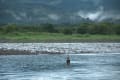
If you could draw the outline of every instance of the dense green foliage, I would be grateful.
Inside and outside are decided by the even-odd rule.
[[[28,41],[35,42],[51,42],[49,41],[56,42],[72,42],[87,41],[91,42],[98,41],[96,42],[100,41],[104,42],[111,41],[119,42],[120,40],[120,24],[106,23],[81,23],[83,24],[66,25],[45,24],[37,25],[20,25],[12,24],[4,25],[0,26],[0,42],[30,42]]]
[[[72,35],[73,31],[72,33],[72,29],[66,28],[64,28],[63,33],[66,35]]]
[[[70,26],[67,25],[63,26],[57,25],[57,26],[52,24],[48,24],[33,26],[22,26],[14,24],[5,25],[0,27],[0,32],[4,33],[8,33],[23,32],[40,32],[44,33],[42,32],[53,33],[62,33],[66,35],[79,34],[103,34],[101,35],[107,34],[105,35],[110,34],[115,34],[119,35],[120,33],[120,24],[109,23],[105,23],[106,22],[102,23],[83,23],[78,25],[78,24]]]

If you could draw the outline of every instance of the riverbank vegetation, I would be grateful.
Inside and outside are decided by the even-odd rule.
[[[92,41],[90,42],[99,41],[104,42],[111,41],[115,41],[119,42],[120,40],[120,24],[109,23],[105,23],[105,22],[103,23],[85,23],[70,25],[64,25],[48,24],[32,25],[19,25],[13,24],[1,25],[0,28],[0,41],[3,42],[7,41],[10,42],[15,42],[13,41],[22,42],[30,42],[28,41],[35,42],[66,42],[70,42],[89,41],[87,42]]]

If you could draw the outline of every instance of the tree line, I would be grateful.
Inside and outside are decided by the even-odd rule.
[[[120,24],[108,23],[103,22],[101,23],[86,23],[76,24],[69,26],[71,25],[63,25],[65,26],[59,25],[49,24],[39,25],[27,26],[23,26],[15,24],[9,24],[1,26],[0,27],[0,32],[5,33],[21,32],[40,32],[55,33],[62,33],[66,35],[79,34],[107,34],[105,35],[110,34],[115,34],[120,35]]]

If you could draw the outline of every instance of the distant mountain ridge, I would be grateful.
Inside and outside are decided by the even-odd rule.
[[[0,0],[0,23],[19,23],[28,24],[45,23],[78,23],[82,22],[101,21],[106,21],[115,22],[115,21],[119,22],[120,20],[119,11],[115,10],[119,13],[116,13],[115,14],[112,12],[108,14],[106,10],[105,12],[105,7],[102,5],[101,4],[100,0],[54,0],[50,1],[52,0]],[[101,0],[101,1],[105,1],[103,0]]]

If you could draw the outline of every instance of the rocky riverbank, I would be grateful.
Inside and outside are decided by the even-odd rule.
[[[34,54],[35,56],[35,53],[28,51],[23,50],[19,50],[9,49],[11,50],[4,49],[0,49],[0,55],[27,55]]]
[[[0,43],[0,55],[29,55],[33,54],[31,55],[44,54],[68,54],[66,53],[73,54],[77,54],[88,53],[86,54],[91,53],[120,53],[120,43]]]
[[[33,52],[28,50],[21,50],[7,49],[0,49],[0,55],[33,55],[46,54],[64,54],[59,52],[55,52],[41,51],[37,51]]]

